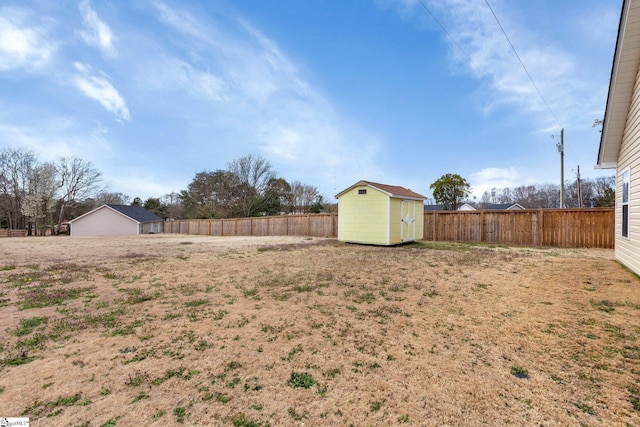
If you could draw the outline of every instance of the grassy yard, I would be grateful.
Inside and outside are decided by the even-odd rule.
[[[612,250],[535,249],[427,243],[390,248],[342,244],[332,240],[293,238],[222,238],[176,235],[110,239],[30,238],[0,239],[0,417],[29,417],[33,426],[225,425],[229,426],[332,425],[584,425],[589,426],[640,425],[640,279],[613,261]]]

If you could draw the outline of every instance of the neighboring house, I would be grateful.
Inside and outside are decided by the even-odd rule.
[[[477,209],[468,203],[464,203],[456,210],[461,211],[474,211]]]
[[[640,0],[624,0],[613,60],[612,70],[596,168],[616,168],[615,215],[615,258],[635,273],[640,275],[640,75]]]
[[[423,209],[425,213],[426,212],[441,211],[445,210],[445,209],[444,205],[434,204],[427,204],[429,205],[424,205]]]
[[[427,204],[429,205],[424,205],[423,210],[425,212],[442,211],[446,210],[444,205],[436,204]],[[474,211],[477,209],[468,203],[464,203],[464,204],[460,206],[457,210],[458,211]]]
[[[338,240],[346,242],[381,245],[394,245],[423,239],[424,222],[423,207],[425,197],[406,188],[366,181],[360,181],[334,196],[338,199]]]
[[[514,202],[515,203],[495,204],[488,205],[483,209],[488,210],[525,210],[526,208],[519,204]]]
[[[71,236],[79,237],[94,236],[113,236],[146,234],[163,232],[163,219],[139,206],[115,205],[103,205],[79,217],[69,221],[71,232]]]

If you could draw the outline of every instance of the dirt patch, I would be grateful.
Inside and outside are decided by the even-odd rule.
[[[342,244],[332,240],[296,238],[226,238],[158,235],[116,239],[34,238],[0,239],[0,330],[3,335],[0,348],[0,416],[29,416],[33,425],[255,425],[580,425],[640,425],[640,280],[612,260],[613,251],[512,248],[446,244],[411,245],[391,248]]]

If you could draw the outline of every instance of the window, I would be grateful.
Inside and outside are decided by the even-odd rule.
[[[367,190],[365,189],[359,189],[358,192],[359,195],[365,195],[367,194]]]
[[[622,173],[622,205],[621,203],[622,211],[622,237],[629,237],[629,187],[630,175],[629,168]]]

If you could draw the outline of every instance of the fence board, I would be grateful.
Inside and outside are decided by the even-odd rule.
[[[444,211],[428,212],[424,214],[424,241],[480,242],[513,245],[614,248],[614,209],[558,209],[553,210],[497,211]],[[165,222],[164,233],[194,234],[218,236],[284,236],[337,237],[338,225],[338,215],[334,214],[289,215],[269,217],[208,220],[180,220]]]
[[[483,242],[497,244],[510,244],[530,246],[593,247],[602,248],[614,248],[614,209],[574,209],[507,211],[439,211],[425,213],[424,241]]]
[[[7,237],[26,237],[27,235],[27,230],[23,229],[0,229],[0,238]]]
[[[182,234],[224,236],[281,236],[292,235],[337,238],[337,214],[307,214],[305,215],[294,215],[263,217],[254,218],[220,219],[178,220],[165,222],[164,232],[168,234]]]

